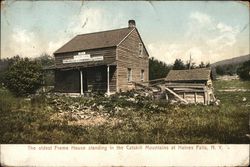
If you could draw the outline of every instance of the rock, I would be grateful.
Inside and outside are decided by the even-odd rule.
[[[47,110],[51,110],[53,109],[49,106],[47,106],[46,108]]]
[[[90,116],[85,116],[85,119],[90,119],[92,117]]]
[[[246,97],[243,97],[242,101],[245,102],[247,101]]]
[[[82,119],[85,119],[85,115],[80,115],[81,120]]]
[[[135,93],[134,96],[135,97],[136,97],[140,94]]]
[[[135,102],[135,98],[128,98],[127,101]]]
[[[214,104],[217,106],[221,105],[220,104],[220,100],[217,99]]]
[[[98,110],[102,111],[104,108],[104,106],[100,105],[96,108],[98,108]]]
[[[26,101],[31,101],[31,98],[29,97],[24,99]]]
[[[78,120],[78,116],[76,115],[71,115],[72,120],[77,121]]]

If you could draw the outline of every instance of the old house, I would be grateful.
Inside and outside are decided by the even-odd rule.
[[[211,77],[211,69],[207,68],[199,68],[201,69],[180,70],[171,70],[167,76],[165,80],[165,84],[167,92],[168,98],[170,99],[174,99],[176,98],[186,103],[202,103],[206,105],[210,104],[211,102],[215,101],[215,98],[213,93],[213,89]]]
[[[100,91],[109,94],[120,91],[126,91],[132,89],[134,85],[132,83],[133,81],[138,82],[144,82],[148,81],[149,55],[139,33],[134,20],[129,20],[128,27],[119,29],[112,30],[78,35],[72,39],[56,51],[54,52],[55,60],[55,64],[54,68],[55,72],[55,92],[72,93],[77,93],[84,94],[84,92]]]

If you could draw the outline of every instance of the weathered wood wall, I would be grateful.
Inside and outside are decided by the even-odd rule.
[[[98,56],[103,56],[104,58],[104,60],[99,62],[104,63],[102,64],[113,62],[116,60],[116,48],[114,47],[108,47],[110,48],[105,48],[89,50],[84,50],[85,53],[86,51],[86,54],[90,54],[92,58],[93,57]],[[77,51],[77,52],[73,52],[65,53],[55,54],[55,63],[56,67],[61,67],[59,68],[66,67],[70,64],[69,63],[63,64],[63,60],[73,58],[73,56],[78,54],[78,52],[82,52],[82,51]],[[92,62],[83,62],[81,63],[70,63],[71,66],[83,66]],[[98,64],[98,62],[96,62],[94,63]]]
[[[142,42],[136,29],[117,47],[117,91],[121,91],[119,90],[125,91],[134,88],[134,86],[132,83],[128,83],[128,76],[127,78],[128,72],[128,68],[132,68],[132,81],[139,82],[141,82],[141,70],[144,70],[144,81],[148,82],[148,78],[149,74],[148,75],[149,62],[148,58],[149,56],[146,51],[144,46],[143,49],[143,53],[141,57],[139,55],[139,43],[143,43]]]
[[[188,103],[195,103],[210,104],[210,101],[216,100],[213,97],[213,93],[212,84],[213,83],[204,81],[203,83],[198,83],[195,81],[192,82],[194,83],[188,82],[190,83],[186,83],[176,82],[166,83],[166,86],[173,91],[178,95],[184,99],[188,101]],[[175,98],[172,94],[168,93],[168,96],[171,98]]]

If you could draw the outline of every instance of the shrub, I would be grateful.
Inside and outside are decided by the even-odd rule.
[[[28,58],[18,58],[20,59],[16,59],[12,62],[7,70],[4,75],[4,79],[3,81],[6,87],[17,96],[26,96],[28,95],[36,92],[36,90],[40,88],[42,84],[42,68],[40,64],[38,62],[29,60]]]

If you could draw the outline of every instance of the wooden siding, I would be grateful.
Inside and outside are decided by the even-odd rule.
[[[90,50],[84,50],[79,52],[86,52],[86,54],[90,54],[92,58],[93,57],[98,56],[103,56],[104,58],[104,60],[99,62],[104,63],[110,64],[108,63],[113,62],[116,60],[116,51],[115,47],[111,47],[109,48],[96,49]],[[83,66],[90,63],[90,62],[75,63],[71,63],[63,64],[63,60],[73,58],[73,56],[78,54],[78,52],[68,52],[70,53],[65,53],[55,54],[55,66],[58,67],[67,67],[68,65],[75,66]],[[98,62],[96,62],[97,64],[98,66]]]
[[[137,82],[141,82],[141,70],[144,70],[144,81],[148,83],[148,76],[149,71],[148,70],[149,66],[149,62],[148,58],[149,56],[146,51],[145,47],[143,47],[143,53],[141,57],[139,55],[139,43],[143,43],[140,38],[138,33],[136,29],[125,39],[125,40],[118,45],[117,50],[117,57],[116,55],[117,63],[117,91],[121,91],[119,90],[126,91],[131,89],[134,88],[134,87],[132,83],[128,83],[128,77],[127,79],[128,72],[128,68],[132,68],[132,81]]]
[[[165,84],[167,87],[173,91],[178,95],[184,99],[187,100],[188,103],[201,103],[206,105],[211,103],[209,102],[215,100],[214,97],[213,93],[212,82],[210,82],[210,80],[208,82],[198,83],[195,81],[192,82],[194,83],[188,82],[189,83],[184,82],[182,83],[178,81],[174,82],[169,82]],[[167,93],[170,99],[172,98],[175,99],[175,98],[171,93]]]

